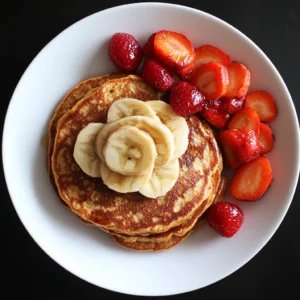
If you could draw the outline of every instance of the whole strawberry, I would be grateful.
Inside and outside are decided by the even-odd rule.
[[[170,97],[170,104],[176,113],[181,116],[185,116],[199,112],[202,108],[204,103],[205,97],[198,88],[194,86],[187,82],[180,81],[174,85],[171,90]]]
[[[212,228],[222,236],[228,238],[233,236],[240,228],[242,224],[244,219],[244,215],[241,209],[237,206],[231,203],[225,202],[218,202],[220,203],[213,204],[208,210],[206,218],[208,225]]]
[[[115,33],[110,40],[109,45],[109,56],[111,60],[117,68],[124,72],[132,72],[136,70],[141,62],[142,58],[142,49],[138,42],[132,35],[125,33]]]
[[[159,61],[155,58],[147,58],[143,66],[141,71],[141,75],[148,84],[153,87],[161,91],[166,91],[170,89],[174,82],[174,77],[172,73]]]

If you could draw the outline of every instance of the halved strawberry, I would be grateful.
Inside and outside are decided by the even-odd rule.
[[[190,79],[193,72],[195,68],[195,63],[194,61],[189,64],[183,67],[179,67],[177,70],[177,74],[179,75],[182,80],[184,80],[188,81]]]
[[[233,197],[239,200],[254,201],[259,199],[263,196],[270,186],[272,179],[272,168],[270,162],[265,156],[261,156],[241,166],[236,172],[232,180],[230,187],[230,192]]]
[[[196,57],[196,68],[197,70],[200,66],[209,62],[215,62],[223,64],[224,66],[228,66],[231,62],[229,56],[221,50],[220,49],[208,44],[202,46],[195,49]]]
[[[242,142],[243,135],[242,132],[236,129],[230,129],[232,130],[228,130],[222,131],[219,135],[219,140],[223,154],[225,166],[228,168],[237,168],[243,163],[240,161],[239,154],[239,148]]]
[[[231,168],[237,168],[244,163],[249,161],[259,156],[261,152],[261,148],[260,144],[258,144],[256,135],[253,130],[245,130],[241,131],[236,129],[232,129],[223,131],[219,135],[219,141],[224,155],[224,159],[226,167]]]
[[[209,123],[215,127],[218,128],[225,128],[229,120],[230,116],[227,112],[224,112],[221,101],[218,99],[215,100],[207,100],[205,101],[201,111],[200,110],[200,115]]]
[[[191,42],[187,39],[188,38],[181,33],[163,30],[156,33],[154,39],[154,53],[165,65],[169,67],[171,71],[179,72],[178,70],[185,67],[195,61],[195,52]]]
[[[253,129],[257,136],[259,135],[260,123],[260,121],[258,115],[255,111],[250,108],[244,108],[235,113],[228,124],[228,128],[231,129],[237,129],[241,130],[246,129]]]
[[[260,120],[264,122],[270,122],[274,120],[277,116],[277,108],[276,103],[272,95],[267,92],[263,91],[253,91],[246,96],[245,103],[245,107],[247,107],[251,108],[257,112]]]
[[[155,34],[157,33],[153,33],[149,38],[145,44],[142,49],[143,50],[143,54],[148,57],[149,57],[153,56],[154,48],[154,42]]]
[[[271,152],[274,146],[274,142],[273,133],[271,129],[267,124],[263,123],[261,123],[260,126],[260,132],[258,138],[262,145],[262,149],[261,153],[264,154]]]
[[[219,63],[214,62],[210,62],[200,66],[198,70],[193,74],[189,82],[198,87],[202,91],[205,96],[207,100],[212,100],[217,99],[223,96],[226,92],[229,84],[227,68],[223,65]]]
[[[228,97],[235,97],[240,98],[244,97],[247,93],[250,85],[250,72],[247,68],[247,67],[242,64],[238,62],[233,62],[226,68],[228,68],[229,84],[226,94],[223,96]]]
[[[223,97],[220,99],[222,103],[222,107],[224,111],[231,115],[235,113],[243,108],[245,98],[238,99],[238,98],[233,97],[229,98]]]

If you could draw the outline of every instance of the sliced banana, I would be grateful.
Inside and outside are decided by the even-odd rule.
[[[170,105],[164,102],[159,100],[151,101],[146,102],[155,112],[160,119],[162,123],[168,127],[173,135],[174,143],[175,148],[174,149],[173,159],[176,159],[182,156],[185,152],[188,146],[189,129],[186,121],[183,117],[179,116],[175,113]]]
[[[174,144],[173,137],[169,129],[158,120],[149,117],[139,116],[132,116],[128,117],[125,117],[119,120],[108,123],[103,126],[99,132],[96,139],[96,149],[98,154],[104,163],[105,159],[103,151],[107,140],[110,134],[117,129],[123,126],[134,126],[140,130],[142,130],[149,134],[152,138],[155,144],[157,152],[157,156],[155,160],[155,167],[159,167],[164,165],[170,162],[173,156],[174,148]]]
[[[141,175],[151,167],[153,167],[157,154],[155,143],[149,134],[132,126],[123,126],[109,135],[105,146],[103,152],[107,166],[113,171],[125,175]]]
[[[85,127],[81,130],[77,137],[77,139],[74,148],[73,156],[75,160],[84,173],[92,177],[101,177],[101,172],[100,167],[101,161],[98,155],[95,150],[95,141],[98,133],[103,125],[102,123],[90,123]]]
[[[179,176],[179,172],[180,168],[178,159],[177,159],[164,166],[160,168],[154,169],[150,179],[139,191],[143,195],[149,198],[156,198],[162,196],[166,196],[167,192],[171,190],[175,184]]]
[[[144,102],[140,100],[129,98],[124,98],[114,102],[111,106],[108,112],[107,118],[107,122],[111,122],[114,121],[130,116],[144,116],[153,118],[157,118],[156,113]]]
[[[103,183],[109,187],[111,189],[120,193],[122,193],[137,192],[140,188],[142,186],[146,184],[149,180],[151,176],[153,168],[153,166],[152,166],[148,169],[141,175],[136,176],[134,175],[128,175],[128,176],[120,174],[109,169],[105,164],[106,163],[101,163],[101,172]]]

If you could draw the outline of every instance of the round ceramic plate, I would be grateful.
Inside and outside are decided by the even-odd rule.
[[[30,65],[22,77],[14,93],[8,110],[4,129],[3,144],[3,160],[6,180],[13,204],[22,222],[31,236],[44,251],[59,264],[75,275],[95,285],[119,292],[140,295],[168,295],[186,292],[204,287],[225,277],[238,269],[247,262],[264,246],[274,233],[285,215],[293,197],[299,173],[299,136],[297,116],[289,93],[277,70],[257,46],[235,28],[212,16],[197,10],[168,4],[144,3],[113,8],[91,15],[68,28],[48,44],[38,55]],[[102,231],[83,225],[75,215],[64,209],[50,183],[45,166],[46,151],[41,144],[41,139],[46,132],[49,120],[56,106],[69,89],[84,79],[116,70],[109,60],[107,52],[109,38],[116,32],[127,32],[132,34],[143,44],[151,33],[163,29],[177,31],[187,35],[195,47],[206,43],[213,44],[229,54],[232,59],[242,62],[250,68],[252,76],[251,89],[264,89],[276,96],[279,112],[279,116],[271,125],[276,137],[275,149],[268,156],[273,167],[274,181],[266,195],[259,201],[251,203],[239,202],[238,205],[243,209],[245,216],[244,224],[238,233],[230,239],[222,238],[207,226],[191,236],[181,244],[172,249],[155,253],[140,253],[127,250],[118,246]],[[226,201],[235,202],[231,197],[227,196]]]

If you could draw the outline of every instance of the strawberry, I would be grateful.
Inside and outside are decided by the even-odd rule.
[[[223,65],[219,63],[214,62],[210,62],[200,66],[198,70],[196,70],[189,81],[192,84],[198,87],[202,91],[205,96],[207,100],[212,100],[217,99],[223,96],[226,92],[229,84],[227,68]]]
[[[260,123],[260,121],[257,113],[253,110],[249,108],[244,108],[235,113],[228,124],[228,128],[231,129],[237,129],[241,130],[246,129],[253,129],[257,136],[259,135]]]
[[[174,111],[179,115],[184,116],[196,113],[202,109],[204,101],[204,97],[200,90],[187,82],[179,81],[172,87],[170,95],[170,104]]]
[[[270,122],[274,120],[277,116],[277,108],[276,103],[274,99],[271,94],[268,93],[263,91],[253,91],[246,96],[245,103],[245,107],[251,108],[257,112],[260,120],[264,122]]]
[[[222,107],[223,111],[231,115],[235,113],[243,108],[245,98],[238,99],[238,98],[233,97],[229,98],[223,97],[220,99],[222,103]]]
[[[243,98],[247,93],[249,88],[250,82],[250,72],[247,68],[247,67],[242,64],[238,62],[232,62],[228,67],[229,84],[225,97],[232,97]]]
[[[200,115],[209,123],[215,127],[218,128],[224,128],[227,124],[229,120],[230,116],[228,113],[223,110],[222,103],[219,99],[215,99],[217,100],[206,100],[204,103],[202,110],[200,111]]]
[[[206,44],[202,46],[195,49],[196,57],[196,68],[197,70],[200,66],[209,62],[216,62],[221,64],[225,66],[228,66],[231,62],[229,56],[219,49],[211,45]]]
[[[225,202],[220,202],[211,205],[207,212],[206,218],[209,226],[222,236],[227,238],[231,237],[237,233],[243,223],[244,219],[244,215],[242,211],[238,206],[231,203]]]
[[[131,72],[135,71],[138,67],[142,59],[142,51],[141,47],[136,39],[132,35],[125,33],[117,33],[112,36],[109,42],[109,47],[108,51],[110,59],[114,64],[117,68],[124,72]]]
[[[237,168],[244,163],[249,161],[255,158],[260,155],[261,151],[261,147],[257,140],[256,133],[252,130],[245,130],[241,131],[236,129],[230,129],[224,131],[219,134],[219,140],[224,156],[224,161],[227,168]]]
[[[143,47],[143,52],[145,56],[149,57],[153,56],[154,48],[154,42],[155,34],[157,33],[153,33],[149,38]]]
[[[156,33],[154,39],[154,53],[156,57],[163,62],[166,66],[170,68],[171,71],[177,72],[195,61],[195,52],[193,47],[191,43],[187,38],[187,37],[180,33],[169,31],[163,30]]]
[[[141,75],[148,84],[153,87],[161,91],[166,91],[170,89],[174,82],[174,77],[172,73],[159,61],[156,58],[152,57],[154,58],[147,58],[143,66],[141,71]]]
[[[177,73],[182,80],[188,80],[190,79],[193,72],[195,68],[195,62],[193,62],[183,67],[179,67],[177,71]]]
[[[262,149],[261,153],[264,154],[268,153],[272,151],[274,146],[274,142],[273,133],[271,129],[267,124],[263,123],[261,123],[260,126],[260,132],[258,138],[262,145]]]
[[[254,201],[260,199],[266,192],[270,186],[272,179],[272,170],[271,165],[268,159],[264,156],[261,156],[241,166],[236,172],[232,180],[230,187],[230,192],[233,197],[239,200]]]

